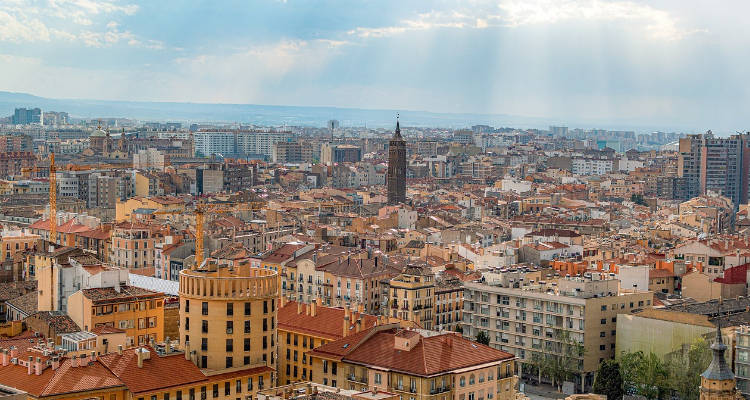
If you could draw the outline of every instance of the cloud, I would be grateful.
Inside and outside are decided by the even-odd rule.
[[[415,18],[401,20],[397,25],[381,27],[358,27],[349,31],[348,34],[364,38],[392,36],[411,31],[420,31],[443,28],[466,29],[483,29],[491,27],[517,27],[527,25],[541,25],[575,20],[584,21],[622,21],[631,22],[643,28],[651,37],[667,40],[677,40],[694,33],[706,31],[701,29],[686,29],[679,27],[677,19],[669,13],[649,6],[628,1],[577,0],[495,0],[472,2],[471,6],[449,11],[432,11],[418,14]]]
[[[104,16],[132,15],[138,11],[137,5],[108,0],[95,1],[91,0],[5,0],[0,3],[0,42],[29,43],[59,40],[71,42],[79,40],[87,47],[103,47],[122,42],[135,46],[155,49],[164,48],[161,42],[136,38],[135,34],[127,30],[120,30],[118,22],[111,20],[105,25],[96,22]]]

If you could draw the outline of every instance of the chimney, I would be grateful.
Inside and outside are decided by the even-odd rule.
[[[349,315],[349,311],[348,309],[349,308],[345,309],[345,315],[343,321],[343,333],[342,337],[346,337],[348,333],[349,329],[349,321],[350,319]]]
[[[143,366],[143,357],[142,348],[138,348],[136,351],[137,359],[137,364],[138,368],[142,368]]]
[[[286,297],[282,295],[280,299],[280,308],[283,308],[287,303],[287,301]]]
[[[95,362],[96,360],[96,353],[95,351],[91,351],[90,356],[90,360],[91,362]]]
[[[297,313],[298,315],[302,314],[302,304],[303,303],[299,302],[297,304]]]
[[[16,346],[11,346],[10,349],[10,358],[17,358],[18,356],[18,350]]]
[[[122,345],[118,345],[118,355],[122,355],[123,353],[123,347]]]
[[[2,353],[0,355],[0,361],[2,362],[2,366],[6,366],[9,364],[9,360],[10,358],[7,349],[2,349]]]
[[[186,341],[184,345],[184,352],[185,360],[190,360],[190,342],[188,341]]]
[[[362,329],[362,321],[361,317],[357,319],[356,324],[356,332],[360,332]]]
[[[315,317],[317,313],[317,300],[319,300],[319,297],[318,299],[310,304],[309,311],[309,315],[313,317]]]
[[[88,354],[84,354],[86,353],[82,354],[81,354],[79,358],[79,366],[83,367],[84,366],[88,365],[89,360],[88,358]]]
[[[29,375],[31,375],[33,373],[34,365],[34,360],[33,356],[28,356],[27,373]]]
[[[71,359],[71,367],[75,368],[78,367],[79,361],[78,362],[78,357],[77,355],[73,355],[73,357]]]
[[[36,361],[34,365],[35,375],[41,375],[42,373],[42,364],[41,357],[36,357]]]
[[[190,353],[190,358],[191,362],[197,366],[197,354],[196,350],[192,350]]]
[[[306,315],[309,316],[310,316],[311,312],[312,304],[309,305],[307,304],[304,305]]]
[[[56,370],[59,368],[60,362],[59,358],[56,356],[57,357],[53,357],[51,363],[52,370]]]
[[[165,354],[170,354],[171,352],[171,339],[168,335],[165,340]]]

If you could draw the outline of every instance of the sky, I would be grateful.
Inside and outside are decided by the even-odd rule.
[[[750,62],[750,26],[746,20],[750,6],[746,1],[655,0],[651,1],[550,0],[380,1],[245,0],[237,1],[0,0],[0,90],[30,93],[43,97],[63,98],[318,106],[503,114],[556,119],[562,124],[571,122],[641,124],[687,126],[695,130],[746,130],[750,98],[747,69]]]

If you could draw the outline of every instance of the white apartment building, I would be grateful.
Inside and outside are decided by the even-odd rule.
[[[578,157],[571,159],[572,173],[578,175],[603,175],[611,173],[613,170],[613,160],[609,159],[588,158]]]
[[[534,359],[542,356],[560,354],[566,335],[572,340],[582,343],[585,350],[584,355],[579,358],[577,367],[578,375],[575,379],[578,390],[588,390],[593,383],[594,376],[600,362],[615,356],[616,323],[618,314],[627,314],[652,306],[653,293],[645,291],[618,292],[619,281],[614,279],[565,278],[550,282],[526,282],[519,288],[495,286],[473,282],[464,283],[463,335],[474,340],[480,330],[489,334],[491,346],[515,354],[522,365],[522,371],[528,373]]]

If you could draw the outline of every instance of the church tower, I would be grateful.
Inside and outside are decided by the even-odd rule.
[[[710,346],[713,353],[712,361],[707,370],[701,374],[700,400],[736,400],[743,399],[742,395],[736,388],[736,381],[735,376],[726,362],[724,354],[727,347],[723,342],[720,327],[720,323],[717,323],[716,341]]]
[[[386,180],[387,188],[387,201],[388,205],[394,205],[406,202],[406,144],[401,135],[399,121],[397,116],[396,128],[394,134],[389,143],[389,160]]]

